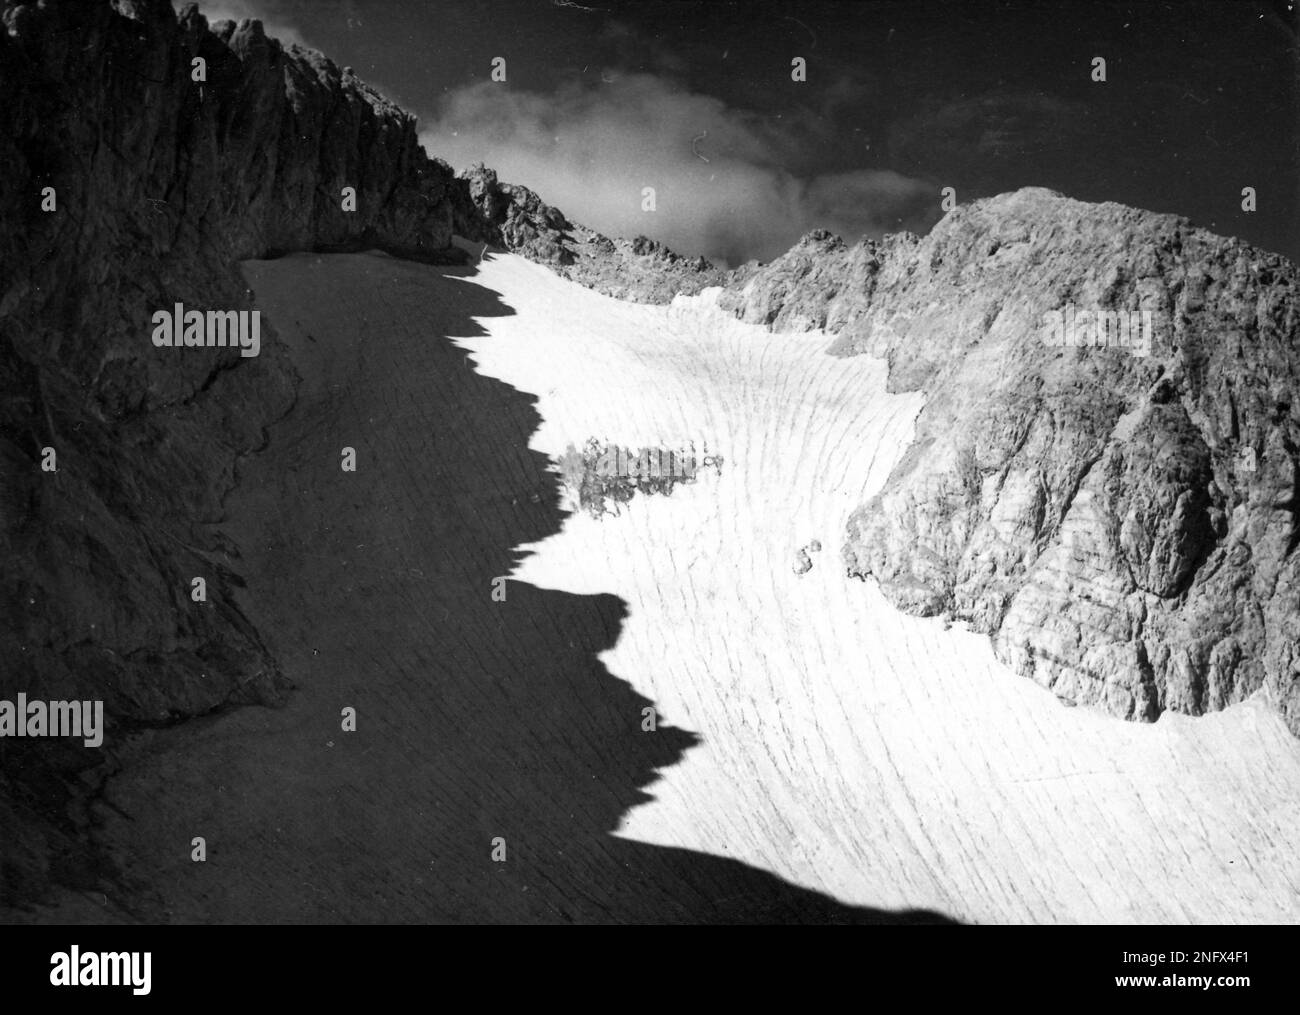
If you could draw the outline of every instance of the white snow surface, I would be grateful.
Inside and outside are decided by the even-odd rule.
[[[617,645],[601,657],[608,669],[657,703],[658,721],[692,730],[703,740],[649,789],[655,799],[627,815],[620,836],[733,857],[853,904],[926,909],[977,922],[1291,922],[1300,917],[1300,745],[1262,699],[1197,719],[1168,713],[1153,725],[1131,724],[1061,702],[996,661],[987,637],[900,613],[869,583],[847,577],[840,556],[848,514],[878,490],[910,441],[921,395],[888,395],[883,361],[826,355],[827,334],[772,334],[719,312],[714,291],[656,308],[605,298],[513,255],[493,255],[470,281],[500,292],[515,314],[478,319],[487,335],[455,340],[474,354],[478,371],[536,395],[544,422],[530,446],[554,457],[592,437],[632,447],[706,445],[724,464],[666,496],[638,495],[615,517],[574,512],[556,536],[533,545],[514,577],[550,589],[621,596],[630,610]],[[796,552],[816,538],[823,545],[808,574],[795,574]]]

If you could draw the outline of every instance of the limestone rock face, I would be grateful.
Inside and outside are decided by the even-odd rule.
[[[1154,720],[1166,708],[1194,715],[1223,708],[1262,689],[1300,735],[1300,569],[1297,482],[1300,475],[1300,405],[1296,405],[1300,276],[1289,260],[1191,226],[1183,219],[1109,204],[1084,204],[1041,189],[1028,189],[954,209],[924,240],[906,234],[849,246],[826,233],[812,233],[778,261],[734,277],[719,302],[740,318],[782,330],[826,329],[837,334],[835,352],[888,357],[891,390],[925,392],[914,444],[878,496],[851,515],[844,554],[850,574],[874,576],[892,602],[909,612],[962,619],[991,636],[1002,659],[1072,703],[1092,704],[1127,718]],[[1139,333],[1094,337],[1084,346],[1052,340],[1049,313],[1065,308],[1150,312],[1149,349]]]
[[[260,356],[243,359],[237,349],[157,349],[151,344],[151,314],[181,301],[188,309],[243,309],[251,304],[236,263],[293,249],[382,248],[412,257],[451,257],[454,173],[421,150],[412,118],[318,54],[269,39],[256,21],[207,23],[191,6],[178,16],[166,1],[6,3],[0,40],[0,299],[0,588],[0,698],[104,699],[110,723],[104,752],[57,740],[0,740],[1,901],[38,892],[47,870],[77,866],[77,810],[66,799],[69,773],[102,760],[127,729],[177,722],[232,705],[281,701],[287,684],[238,604],[238,539],[222,533],[223,502],[243,456],[262,446],[264,428],[292,405],[296,379],[264,326]],[[207,580],[207,603],[191,600],[191,580]],[[46,447],[55,449],[57,472],[41,471]],[[343,187],[355,187],[356,211],[344,210]],[[17,825],[36,810],[53,819]]]

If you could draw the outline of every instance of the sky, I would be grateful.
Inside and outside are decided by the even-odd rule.
[[[524,184],[577,221],[613,236],[647,235],[688,256],[702,254],[725,265],[774,259],[812,228],[827,228],[851,241],[906,229],[923,235],[941,216],[944,187],[960,202],[1037,185],[1083,200],[1112,201],[1185,216],[1195,224],[1300,260],[1300,49],[1296,0],[1175,0],[1171,2],[930,2],[619,0],[212,0],[199,5],[207,17],[258,17],[272,36],[317,48],[417,116],[426,150],[460,170],[482,161],[507,182]],[[1242,210],[1245,187],[1255,188],[1255,211]],[[794,58],[806,61],[806,80],[794,81]],[[504,59],[505,81],[492,80],[495,59]],[[1105,61],[1105,81],[1096,81],[1098,56]],[[646,187],[654,189],[653,211],[643,201]]]

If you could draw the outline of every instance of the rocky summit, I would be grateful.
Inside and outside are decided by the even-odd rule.
[[[990,635],[1001,659],[1069,703],[1093,705],[1125,718],[1154,721],[1165,709],[1196,715],[1224,708],[1261,690],[1300,735],[1300,501],[1300,406],[1295,401],[1300,303],[1297,267],[1289,260],[1191,226],[1186,220],[1111,204],[1087,204],[1041,189],[1027,189],[955,208],[924,239],[902,234],[852,245],[817,231],[769,266],[751,266],[720,298],[741,319],[788,331],[824,328],[837,335],[835,351],[888,358],[891,390],[924,392],[915,441],[880,493],[851,516],[843,553],[850,574],[875,577],[893,604],[909,612],[961,620]],[[1045,324],[1063,311],[1149,315],[1150,349],[1093,333],[1065,343]]]

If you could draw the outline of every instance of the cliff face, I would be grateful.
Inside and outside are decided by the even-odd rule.
[[[781,330],[827,329],[838,334],[837,351],[888,357],[891,389],[925,391],[914,444],[881,493],[851,516],[844,554],[850,574],[875,576],[891,601],[908,612],[961,619],[991,636],[1001,659],[1070,702],[1095,705],[1126,718],[1153,720],[1165,709],[1194,714],[1223,708],[1264,688],[1293,731],[1300,735],[1300,506],[1300,407],[1295,400],[1300,318],[1300,272],[1288,260],[1192,227],[1183,220],[1110,204],[1090,205],[1032,188],[955,209],[924,240],[904,234],[853,246],[815,232],[777,261],[739,276],[720,301],[737,316]],[[1065,309],[1150,312],[1150,349],[1135,331],[1102,347],[1049,341],[1049,312]]]
[[[151,343],[151,314],[181,301],[188,308],[238,310],[250,302],[236,262],[285,250],[379,247],[410,256],[451,258],[453,173],[419,148],[413,119],[316,53],[285,49],[254,22],[207,24],[192,8],[177,17],[164,0],[101,3],[6,4],[0,38],[0,220],[0,547],[5,581],[0,586],[0,699],[104,699],[109,728],[102,752],[65,740],[0,740],[0,901],[36,895],[48,876],[67,880],[86,867],[72,772],[111,757],[113,741],[130,728],[170,723],[235,704],[280,701],[286,683],[237,603],[239,547],[217,531],[240,458],[261,446],[264,427],[292,405],[295,379],[265,327],[260,356],[243,359],[237,349],[157,349]],[[193,577],[207,580],[206,603],[190,598]],[[54,448],[56,472],[42,471],[43,448]],[[344,186],[356,189],[356,211],[343,210]],[[193,59],[205,60],[206,81],[192,81]],[[83,776],[92,786],[111,764]]]

